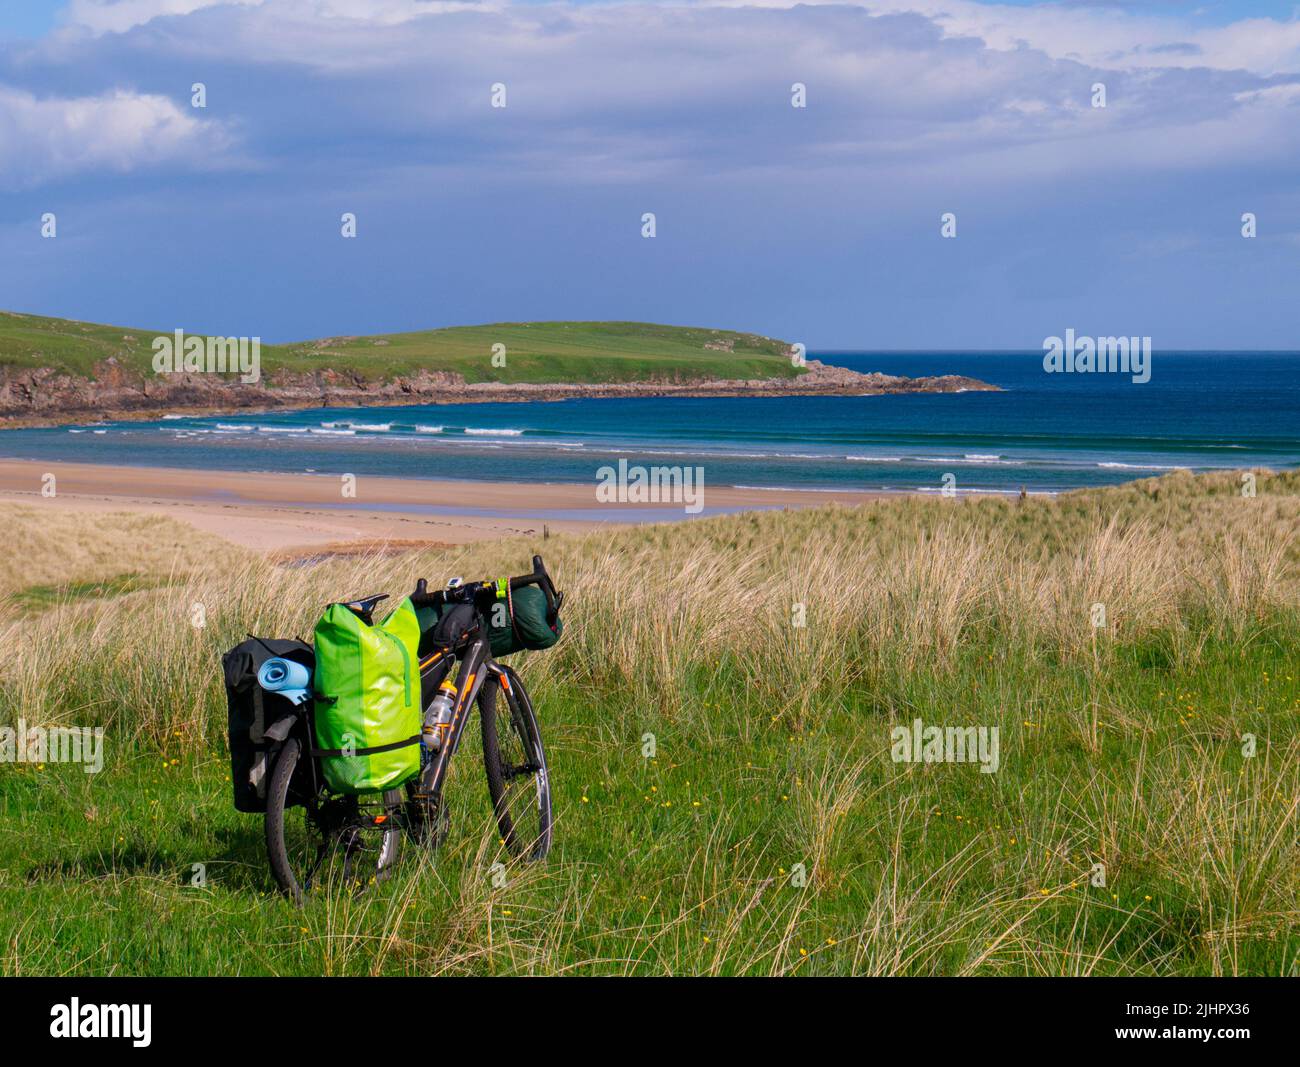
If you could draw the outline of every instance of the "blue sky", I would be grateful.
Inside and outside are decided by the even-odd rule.
[[[1300,347],[1300,25],[1291,2],[982,4],[971,0],[866,0],[859,4],[470,3],[451,0],[80,0],[0,8],[0,308],[165,329],[180,327],[280,340],[489,321],[573,318],[636,319],[750,329],[824,348],[1040,348],[1043,337],[1064,332],[1152,335],[1156,347]],[[341,213],[357,214],[358,238],[340,237]],[[40,238],[43,213],[57,215],[58,238]],[[807,85],[807,108],[790,107],[792,83]],[[657,214],[657,237],[640,237],[642,213]],[[1242,213],[1257,215],[1258,237],[1241,238]],[[956,239],[939,236],[944,212],[957,215]],[[191,107],[192,83],[207,85],[207,108]],[[490,107],[494,82],[506,84],[507,107]],[[1090,106],[1095,83],[1106,84],[1107,108]]]
[[[13,4],[0,7],[0,36],[36,37],[54,28],[57,14],[64,5],[60,2],[47,2],[47,0],[33,0],[27,3]]]

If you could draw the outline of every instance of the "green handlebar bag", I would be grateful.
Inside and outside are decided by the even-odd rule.
[[[348,794],[375,792],[397,787],[420,771],[421,694],[417,650],[421,631],[415,610],[408,597],[380,625],[370,626],[342,604],[332,604],[315,627],[315,749],[327,785],[336,792]]]
[[[563,632],[563,620],[557,617],[553,627],[547,620],[547,600],[544,592],[535,586],[526,586],[510,592],[507,579],[499,579],[497,599],[485,609],[490,649],[493,657],[499,658],[524,650],[542,650],[552,647],[560,638]],[[445,605],[440,608],[419,609],[424,630],[431,630],[442,616],[452,609],[455,605]]]

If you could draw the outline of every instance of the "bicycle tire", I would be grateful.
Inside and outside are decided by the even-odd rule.
[[[549,775],[539,728],[531,701],[522,682],[514,671],[507,668],[508,690],[504,703],[509,715],[500,715],[502,687],[494,675],[484,682],[478,697],[483,745],[484,764],[495,817],[502,840],[513,855],[530,862],[543,860],[551,848],[553,823]],[[535,791],[535,803],[529,802],[527,790],[517,789],[518,780],[528,777]],[[505,731],[498,728],[500,721],[506,724]]]
[[[287,804],[290,783],[301,754],[301,743],[295,738],[291,738],[282,746],[275,763],[267,790],[267,804],[265,816],[265,834],[268,858],[273,875],[282,893],[297,905],[303,905],[306,890],[294,869],[286,839],[286,817],[290,809]],[[306,825],[312,824],[305,808],[303,816]],[[325,843],[322,833],[322,848]]]

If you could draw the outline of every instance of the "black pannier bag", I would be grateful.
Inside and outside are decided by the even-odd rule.
[[[286,696],[264,690],[257,683],[258,670],[268,658],[281,657],[301,663],[310,669],[314,668],[314,653],[311,646],[301,641],[251,638],[226,652],[222,660],[228,704],[228,736],[231,764],[231,779],[235,809],[248,813],[260,813],[266,811],[266,792],[281,742],[266,738],[265,734],[280,718],[301,711]],[[296,788],[299,778],[309,769],[310,761],[302,760],[290,789],[289,805],[302,804],[302,790]]]

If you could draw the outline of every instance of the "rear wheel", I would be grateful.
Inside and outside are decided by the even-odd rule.
[[[548,772],[538,724],[526,690],[515,672],[505,667],[505,680],[490,675],[480,690],[479,700],[485,768],[497,823],[502,839],[512,854],[531,861],[542,860],[549,852],[552,836],[552,814]]]
[[[290,784],[301,757],[301,745],[298,739],[290,738],[281,748],[268,785],[265,830],[268,858],[274,877],[282,892],[296,904],[301,905],[327,852],[329,843],[323,827],[316,799],[302,807],[290,807],[288,801]]]
[[[301,742],[293,737],[283,744],[268,785],[265,833],[269,863],[278,886],[298,906],[321,880],[328,859],[341,859],[344,879],[360,887],[387,876],[396,860],[401,833],[396,815],[400,811],[401,793],[395,790],[359,803],[356,797],[331,797],[320,793],[302,805],[292,806],[290,788],[294,773],[303,757]]]

